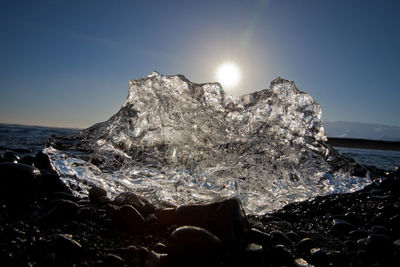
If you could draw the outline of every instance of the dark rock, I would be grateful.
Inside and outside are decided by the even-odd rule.
[[[389,220],[389,224],[392,228],[396,229],[400,229],[400,215],[396,215],[392,217]]]
[[[293,257],[289,251],[285,246],[281,245],[278,245],[274,247],[269,255],[268,261],[276,265],[277,266],[292,266],[294,263]]]
[[[297,249],[302,253],[306,255],[308,255],[310,253],[310,249],[314,247],[315,245],[315,243],[311,240],[313,239],[307,238],[303,238],[297,245]]]
[[[79,210],[79,206],[75,203],[71,201],[62,199],[58,201],[57,200],[57,205],[47,213],[43,216],[42,221],[43,223],[48,224],[63,224],[67,223],[76,215],[78,210]]]
[[[394,245],[391,239],[388,237],[384,235],[378,234],[372,234],[368,236],[367,241],[367,251],[369,254],[379,258],[388,256],[389,255],[394,251]]]
[[[186,225],[191,225],[205,228],[220,238],[222,241],[235,246],[244,246],[245,233],[248,231],[248,224],[246,216],[240,200],[236,198],[232,198],[210,203],[186,205],[178,207],[175,212],[171,211],[166,212],[169,216],[173,217],[172,219],[173,223],[179,226]]]
[[[319,248],[315,249],[313,249],[311,250],[310,263],[314,264],[316,266],[328,266],[329,264],[329,259],[327,253],[323,250]]]
[[[3,156],[6,161],[7,162],[18,163],[18,162],[20,159],[20,155],[17,153],[12,151],[8,151],[4,153]]]
[[[155,212],[155,208],[147,199],[143,197],[130,192],[125,192],[116,196],[114,200],[115,203],[121,205],[131,205],[140,212],[145,215]]]
[[[334,219],[333,222],[333,231],[338,232],[336,233],[346,234],[350,232],[351,231],[356,230],[356,227],[348,222],[343,220],[338,219]]]
[[[97,186],[92,186],[89,191],[89,198],[91,203],[104,203],[108,201],[110,200],[107,197],[107,191],[104,189]]]
[[[371,233],[377,234],[381,234],[384,235],[389,236],[391,235],[389,230],[386,227],[382,226],[376,225],[371,227]]]
[[[116,255],[112,254],[107,254],[104,258],[103,260],[104,266],[113,266],[117,267],[120,266],[124,266],[125,262],[122,258]]]
[[[364,230],[356,230],[349,232],[349,237],[350,237],[356,240],[363,238],[367,238],[368,234],[368,232]]]
[[[261,219],[262,222],[265,223],[273,221],[280,221],[283,219],[279,218],[280,217],[265,215],[267,216],[263,216]]]
[[[53,248],[55,251],[57,256],[59,256],[63,258],[75,258],[79,257],[82,252],[82,247],[80,243],[73,239],[71,235],[61,234],[56,234],[55,236]]]
[[[275,230],[270,233],[273,244],[277,245],[281,244],[279,245],[291,246],[291,241],[285,234],[280,231]]]
[[[223,244],[220,239],[205,229],[193,226],[182,226],[173,231],[169,239],[169,246],[170,256],[172,257],[173,261],[178,263],[178,265],[183,265],[183,263],[199,266],[214,261],[217,256],[223,251]]]
[[[25,156],[17,162],[19,162],[19,163],[28,165],[33,166],[35,166],[35,159],[36,161],[35,157],[29,156]]]
[[[160,242],[159,242],[153,246],[153,250],[157,253],[162,254],[166,254],[168,253],[168,249],[166,245]]]
[[[69,200],[75,202],[79,201],[80,199],[81,198],[77,197],[70,193],[64,192],[53,192],[49,197],[54,200],[55,199],[60,199]]]
[[[36,168],[28,165],[17,163],[3,162],[5,163],[0,163],[0,193],[7,197],[12,198],[15,204],[22,204],[26,202],[35,193],[33,189],[37,186],[38,180],[40,176],[40,171]]]
[[[39,181],[38,185],[38,189],[42,192],[47,194],[55,192],[62,192],[67,193],[72,195],[72,191],[63,183],[58,174],[47,173],[41,175]]]
[[[133,206],[129,205],[124,205],[117,210],[113,217],[113,221],[115,226],[119,231],[126,232],[136,232],[141,229],[140,228],[144,226],[145,222],[145,220],[143,217]]]
[[[296,243],[301,239],[299,235],[296,233],[292,231],[291,231],[287,233],[286,232],[286,236],[293,242],[291,243]]]
[[[249,231],[247,234],[247,242],[250,243],[254,243],[262,246],[265,248],[271,248],[272,246],[272,241],[271,236],[257,229],[253,228],[249,230]]]
[[[51,173],[56,173],[56,172],[53,166],[50,161],[49,157],[41,151],[37,153],[35,159],[35,166],[41,170],[43,170],[47,171]]]

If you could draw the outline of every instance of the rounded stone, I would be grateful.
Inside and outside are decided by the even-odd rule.
[[[104,189],[100,187],[96,186],[92,186],[89,191],[89,198],[91,203],[102,203],[107,201],[108,200],[107,195],[107,191]]]
[[[143,216],[134,207],[130,205],[124,205],[117,210],[114,216],[113,222],[117,229],[118,230],[124,232],[136,232],[141,227],[145,224],[145,220]]]
[[[79,209],[79,205],[69,200],[61,199],[57,201],[57,206],[52,209],[42,217],[42,222],[49,224],[63,224],[68,223],[70,219],[76,215]]]
[[[372,234],[368,236],[367,241],[367,252],[375,256],[384,257],[391,254],[392,253],[394,249],[394,245],[391,239],[387,236],[380,234]]]
[[[315,244],[312,240],[313,239],[308,238],[304,238],[297,244],[297,248],[301,253],[306,254],[308,255],[311,248],[312,248],[316,245]]]
[[[290,246],[292,242],[291,241],[285,234],[280,231],[275,230],[270,233],[272,240],[273,244],[277,245],[281,244],[280,245]]]
[[[345,234],[349,233],[351,231],[356,230],[356,227],[352,224],[344,220],[338,219],[334,219],[333,222],[333,230],[338,233]]]
[[[172,254],[187,255],[194,254],[201,255],[205,255],[217,253],[223,248],[223,244],[220,239],[205,229],[199,227],[191,226],[181,226],[173,231],[170,236],[169,240],[170,250]]]
[[[272,241],[271,236],[255,228],[251,228],[247,234],[247,239],[248,243],[254,243],[262,246],[265,248],[271,248],[272,246]]]
[[[16,163],[5,162],[0,164],[0,191],[7,196],[16,199],[20,198],[22,200],[28,197],[34,193],[34,189],[37,185],[41,172],[35,167],[24,164]]]
[[[68,260],[72,258],[79,258],[82,254],[82,246],[80,243],[73,239],[71,235],[63,234],[56,234],[52,243],[52,247],[54,251],[56,254],[56,258],[60,258],[64,260],[62,261]]]
[[[368,236],[368,232],[364,230],[358,230],[360,229],[349,232],[349,237],[350,237],[356,240],[360,239],[365,238]]]
[[[131,205],[136,209],[143,214],[147,214],[154,213],[155,209],[154,205],[153,205],[145,198],[141,196],[135,194],[131,192],[125,192],[120,194],[115,197],[114,201],[116,204],[125,205]]]
[[[10,162],[17,163],[20,159],[20,155],[17,153],[12,151],[8,151],[3,154],[3,158],[8,162]]]

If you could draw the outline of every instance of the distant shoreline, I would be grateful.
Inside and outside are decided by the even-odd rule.
[[[340,138],[328,137],[328,144],[329,144],[334,147],[340,147],[357,148],[366,149],[387,150],[400,151],[400,142],[391,141],[387,141],[369,140],[365,139],[345,138]]]

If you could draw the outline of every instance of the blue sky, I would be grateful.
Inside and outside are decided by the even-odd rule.
[[[129,80],[143,77],[156,70],[164,74],[182,73],[192,82],[214,82],[216,67],[226,61],[235,61],[241,69],[242,77],[240,85],[231,94],[239,95],[267,88],[271,80],[278,76],[295,81],[299,88],[308,93],[322,105],[324,121],[352,121],[384,124],[400,126],[400,91],[398,79],[400,75],[400,1],[380,0],[311,0],[183,1],[97,1],[73,0],[33,1],[1,0],[0,8],[0,122],[26,124],[72,127],[87,127],[97,122],[106,120],[118,111],[127,96]]]

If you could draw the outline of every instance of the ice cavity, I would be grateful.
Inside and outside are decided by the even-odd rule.
[[[51,158],[52,162],[67,183],[79,194],[86,194],[88,186],[94,184],[106,187],[111,195],[124,191],[131,190],[144,196],[155,203],[166,202],[177,205],[224,196],[239,196],[248,213],[259,214],[281,207],[285,204],[324,194],[354,191],[367,184],[368,180],[355,177],[352,173],[359,165],[349,162],[328,145],[321,121],[321,107],[312,97],[298,89],[294,82],[279,78],[271,82],[270,88],[239,97],[227,96],[219,83],[196,84],[191,82],[181,75],[168,76],[154,72],[145,78],[130,81],[128,97],[118,113],[105,122],[97,124],[75,135],[67,137],[53,137],[45,151]]]

